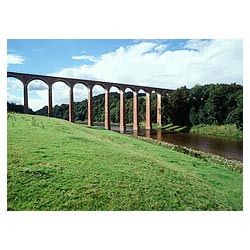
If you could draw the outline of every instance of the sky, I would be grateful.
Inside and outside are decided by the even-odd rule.
[[[18,39],[7,39],[7,63],[8,71],[75,78],[125,83],[158,87],[172,89],[176,89],[183,86],[190,88],[196,84],[223,83],[235,83],[243,84],[243,44],[241,39],[166,39],[162,40],[136,39]],[[41,108],[47,104],[47,87],[43,82],[37,81],[33,81],[29,86],[29,105],[34,111]],[[9,77],[7,87],[7,100],[14,103],[23,104],[23,91],[22,84],[17,80]],[[68,87],[63,83],[57,83],[53,85],[53,105],[65,103],[69,103]],[[87,98],[87,88],[79,84],[74,87],[74,101],[80,101]],[[94,95],[103,93],[103,89],[99,86],[96,86],[93,91]],[[111,91],[117,91],[116,87],[111,89]]]

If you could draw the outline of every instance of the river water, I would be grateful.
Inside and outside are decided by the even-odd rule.
[[[222,156],[229,159],[237,160],[243,162],[243,140],[224,138],[194,134],[184,133],[169,133],[165,131],[152,129],[153,130],[146,130],[141,128],[138,132],[133,131],[133,127],[126,127],[126,134],[131,134],[135,136],[142,136],[174,144],[188,147],[197,150],[218,155]],[[111,130],[119,132],[119,126],[111,126]]]

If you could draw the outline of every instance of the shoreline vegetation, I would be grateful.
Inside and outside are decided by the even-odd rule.
[[[189,89],[185,86],[172,91],[171,94],[162,96],[161,107],[159,111],[157,107],[157,93],[152,93],[150,97],[151,102],[151,122],[157,124],[157,114],[161,113],[161,124],[170,130],[169,125],[174,124],[172,128],[176,126],[175,130],[177,131],[184,127],[187,128],[185,132],[198,133],[206,135],[225,136],[227,137],[242,138],[243,124],[243,86],[235,83],[227,84],[211,84],[202,85],[198,84]],[[104,111],[105,93],[93,96],[92,101],[93,111],[92,109],[93,122],[104,122]],[[120,94],[116,92],[109,92],[110,104],[110,119],[111,123],[116,124],[120,122]],[[74,102],[74,115],[75,121],[82,122],[88,120],[88,100],[86,99],[79,102]],[[128,124],[133,123],[133,93],[130,91],[125,93],[125,119]],[[138,93],[138,121],[143,124],[146,120],[146,102],[145,93]],[[53,116],[62,119],[69,120],[69,104],[62,104],[53,106]],[[23,112],[23,106],[12,103],[7,103],[7,111]],[[29,110],[29,113],[46,116],[48,115],[48,105],[36,111]],[[235,124],[233,128],[230,124]],[[236,127],[238,131],[235,131],[235,125]]]
[[[231,210],[243,211],[243,164],[236,161],[227,160],[223,158],[171,144],[161,142],[151,139],[124,135],[111,131],[73,124],[59,119],[40,116],[8,113],[8,210],[106,210],[151,210],[158,211],[163,210],[168,211],[187,210],[191,211],[218,210],[226,211]]]
[[[209,136],[218,137],[222,137],[242,140],[243,138],[243,131],[237,129],[236,124],[214,125],[207,125],[203,124],[192,126],[193,127],[187,126],[182,126],[170,124],[160,127],[155,123],[153,123],[152,126],[153,129],[160,129],[168,132],[169,133],[191,133]],[[103,125],[104,127],[104,123],[96,122],[94,122],[94,126]],[[140,125],[141,128],[145,129],[145,122],[141,122]],[[76,121],[76,123],[87,125],[87,122]],[[129,127],[133,127],[133,123],[127,123],[126,126]],[[119,123],[111,123],[111,126],[119,126]]]
[[[137,136],[138,139],[157,145],[162,145],[160,146],[166,147],[181,153],[203,160],[203,161],[217,164],[224,168],[227,168],[240,173],[243,173],[243,163],[239,161],[230,159],[217,155],[209,153],[206,153],[202,151],[196,150],[183,146],[170,143],[156,140],[151,138],[141,137],[143,136]]]
[[[237,129],[236,124],[215,125],[207,125],[203,124],[197,125],[191,127],[185,126],[181,126],[170,124],[167,125],[160,128],[168,132],[173,133],[191,133],[203,135],[219,137],[223,137],[235,139],[243,139],[243,131]]]

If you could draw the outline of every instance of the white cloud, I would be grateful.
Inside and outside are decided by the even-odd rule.
[[[184,46],[184,48],[191,49],[199,50],[206,49],[206,47],[210,46],[214,41],[212,40],[204,40],[194,39],[190,39],[192,40],[188,40]]]
[[[231,82],[243,83],[242,62],[243,53],[242,48],[242,40],[189,40],[183,45],[182,49],[176,50],[169,50],[165,44],[157,42],[143,42],[127,46],[121,47],[112,52],[100,55],[92,65],[86,64],[76,67],[69,67],[48,75],[60,76],[72,78],[88,79],[115,82],[152,86],[173,89],[183,86],[191,87],[196,84],[217,83],[233,83]],[[69,94],[68,87],[64,84],[53,85],[53,104],[69,103]],[[87,88],[81,90],[76,86],[74,90],[74,95],[75,101],[80,101],[87,97]],[[105,92],[100,86],[96,86],[93,90],[93,94],[95,95]],[[43,98],[47,101],[47,91],[46,94],[42,94]]]
[[[166,45],[153,42],[143,42],[129,46],[119,48],[113,52],[101,55],[98,61],[92,65],[83,64],[82,66],[71,68],[67,68],[53,74],[55,75],[79,78],[127,83],[142,85],[156,86],[158,87],[175,89],[184,85],[191,87],[197,83],[215,83],[219,82],[228,83],[235,82],[242,83],[242,40],[190,40],[185,43],[182,50],[167,50]]]
[[[37,80],[35,80],[31,82],[28,86],[29,90],[32,91],[43,90],[48,89],[48,87],[43,81]]]
[[[72,59],[77,60],[87,60],[93,62],[97,62],[97,59],[93,56],[83,55],[79,55],[81,56],[72,56]]]
[[[8,93],[12,91],[18,90],[22,90],[23,89],[23,85],[21,81],[15,78],[8,78],[7,81],[7,89]]]
[[[13,94],[7,93],[7,100],[9,103],[13,103],[18,104],[18,105],[23,104],[23,98],[15,95]]]
[[[168,45],[166,44],[162,44],[156,47],[155,48],[156,51],[163,51],[167,49]]]
[[[85,99],[87,99],[88,94],[87,87],[86,87],[82,84],[76,84],[74,87],[74,101],[79,102]]]
[[[23,56],[12,54],[8,54],[7,57],[7,62],[8,66],[10,64],[23,64],[25,59],[24,58]]]
[[[58,83],[53,84],[52,91],[52,96],[53,106],[63,104],[61,103],[68,104],[69,102],[69,88],[65,83],[61,82],[56,82]]]
[[[29,91],[29,108],[32,108],[33,111],[35,111],[39,109],[43,108],[43,107],[48,105],[48,91],[47,89],[43,89],[41,90],[37,90]]]

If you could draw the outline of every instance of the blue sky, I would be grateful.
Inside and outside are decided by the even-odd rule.
[[[168,39],[163,40],[104,39],[50,39],[46,40],[34,39],[9,39],[7,42],[8,64],[8,71],[60,76],[76,78],[88,79],[144,85],[175,89],[182,86],[192,87],[196,84],[217,83],[230,83],[235,82],[243,84],[242,63],[242,40],[225,40],[197,39],[193,40],[183,39],[174,40]],[[47,90],[46,85],[38,81],[29,85],[29,105],[34,111],[47,105]],[[22,85],[17,81],[13,79],[8,79],[8,101],[22,103]],[[53,104],[68,103],[68,90],[66,85],[58,83],[53,86],[54,93],[53,100]],[[77,85],[74,89],[74,95],[75,101],[80,101],[87,97],[87,91],[83,86]],[[104,91],[98,86],[94,88],[94,94],[98,94]]]
[[[16,71],[40,74],[47,74],[51,72],[55,72],[67,67],[73,67],[81,65],[83,61],[71,59],[73,56],[86,55],[90,55],[94,57],[98,57],[107,53],[112,52],[121,47],[137,44],[144,42],[155,42],[161,44],[168,44],[168,50],[176,50],[181,49],[187,40],[145,40],[117,39],[86,39],[82,40],[78,39],[8,39],[8,54],[14,54],[24,58],[26,63],[20,64],[11,64],[7,67],[9,71]],[[90,60],[84,60],[84,64],[91,64]]]

